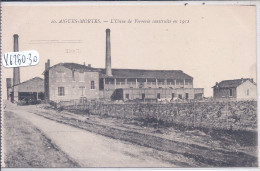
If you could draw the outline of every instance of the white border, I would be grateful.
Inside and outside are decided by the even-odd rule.
[[[74,2],[70,1],[61,2],[57,1],[45,2],[2,2],[2,5],[6,5],[29,6],[27,5],[34,6],[40,6],[38,5],[45,6],[57,6],[55,5],[64,6],[68,6],[87,5],[106,5],[110,6],[121,5],[256,5],[260,3],[256,0],[254,1],[125,1],[98,1],[78,1]]]
[[[257,80],[260,81],[260,73],[259,69],[260,63],[260,10],[260,1],[173,1],[155,1],[149,2],[145,1],[145,2],[136,1],[132,2],[112,1],[111,2],[105,1],[95,1],[71,2],[73,1],[67,2],[60,2],[55,1],[51,2],[1,2],[1,5],[8,6],[14,5],[21,6],[29,6],[27,5],[34,6],[68,6],[91,5],[103,5],[112,6],[119,5],[117,6],[124,5],[180,5],[255,5],[256,7],[257,36]],[[99,168],[105,170],[128,170],[126,171],[133,170],[198,170],[196,171],[203,170],[208,170],[215,171],[222,170],[246,170],[255,171],[259,170],[260,166],[260,157],[259,159],[260,153],[258,148],[258,168],[233,168],[235,167],[228,168],[171,168],[131,168]],[[15,171],[40,171],[38,170],[45,171],[49,170],[62,171],[69,171],[73,170],[77,171],[90,170],[100,170],[97,168],[63,168],[65,169],[57,168],[50,169],[48,168],[0,168],[4,171],[6,170]],[[260,87],[258,84],[258,115],[259,115],[260,111],[259,107],[260,105]],[[258,116],[258,132],[259,134],[259,129],[260,117]],[[258,147],[259,147],[260,137],[258,134]]]

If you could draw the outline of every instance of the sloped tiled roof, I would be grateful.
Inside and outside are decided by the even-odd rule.
[[[69,69],[73,70],[88,71],[100,71],[100,70],[95,68],[84,65],[79,64],[75,63],[61,63],[57,64],[47,69],[50,70],[50,69],[55,67],[58,66],[63,66]]]
[[[253,83],[253,84],[257,84],[253,81],[253,79],[248,78],[244,78],[242,79],[226,80],[224,80],[219,83],[212,88],[217,88],[215,87],[223,88],[235,88],[242,84],[244,82],[248,80],[249,81]]]
[[[41,78],[39,77],[35,77],[31,79],[30,79],[15,85],[12,86],[15,86],[20,85],[25,83],[30,82],[34,80],[38,80],[37,79],[41,81],[45,81]]]
[[[56,66],[63,66],[69,69],[73,70],[90,71],[94,71],[99,72],[100,78],[149,78],[168,79],[193,79],[192,77],[184,73],[183,71],[179,70],[151,70],[131,69],[112,69],[112,76],[107,76],[105,73],[105,69],[101,68],[95,68],[79,64],[73,63],[59,63],[49,68],[48,70]]]
[[[168,79],[193,79],[192,77],[184,73],[183,71],[179,70],[150,70],[132,69],[112,69],[112,76],[111,78],[149,78]],[[105,74],[105,69],[102,69],[102,73],[101,71],[100,76],[102,78],[110,78],[110,77]]]

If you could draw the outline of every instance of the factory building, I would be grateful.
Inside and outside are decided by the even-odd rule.
[[[11,78],[7,78],[6,80],[7,84],[7,99],[10,100],[15,103],[19,103],[23,102],[25,104],[34,104],[38,102],[40,100],[44,100],[44,81],[42,78],[38,77],[35,77],[33,78],[18,84],[14,85],[12,85]]]
[[[245,100],[248,99],[257,99],[257,86],[253,79],[249,78],[240,78],[242,79],[228,80],[224,80],[218,83],[217,81],[216,84],[213,88],[213,97],[216,98],[229,98]]]
[[[99,99],[99,70],[92,68],[88,66],[72,63],[60,63],[49,68],[46,64],[45,66],[47,67],[44,73],[45,81],[45,93],[46,101],[53,101],[57,102],[62,101],[68,101],[76,99],[84,98],[91,99]]]
[[[73,63],[60,63],[50,67],[50,60],[45,64],[44,79],[45,100],[49,102],[53,101],[57,102],[62,101],[68,101],[77,99],[96,100],[104,99],[115,100],[137,100],[135,99],[146,101],[165,98],[170,99],[178,98],[181,99],[189,99],[202,98],[204,94],[204,88],[193,88],[193,78],[180,70],[150,70],[128,69],[112,69],[111,64],[110,30],[106,29],[106,57],[105,68],[95,68],[90,65],[84,65]]]
[[[32,104],[37,103],[38,100],[44,100],[44,81],[42,78],[38,77],[35,77],[31,79],[23,82],[19,84],[13,86],[14,92],[17,92],[18,98],[13,100],[17,101],[23,101],[28,104],[28,103]]]

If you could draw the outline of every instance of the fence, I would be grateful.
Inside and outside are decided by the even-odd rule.
[[[60,103],[59,105],[64,109],[72,111],[80,111],[87,114],[91,114],[103,116],[107,116],[120,118],[125,119],[133,119],[147,124],[152,123],[158,126],[170,126],[178,124],[183,125],[187,127],[192,127],[224,129],[243,130],[257,130],[257,101],[223,101],[214,101],[198,102],[192,101],[188,102],[168,103],[123,103],[101,102],[87,102],[73,101]]]

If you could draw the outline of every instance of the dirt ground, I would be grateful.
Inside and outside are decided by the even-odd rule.
[[[28,167],[47,167],[45,166],[54,167],[78,167],[79,165],[68,156],[60,150],[57,146],[53,144],[51,140],[48,138],[38,129],[32,124],[26,120],[11,112],[5,112],[4,117],[4,138],[3,136],[4,142],[4,149],[5,153],[4,157],[5,165],[4,167],[13,168],[21,167],[19,168]]]

